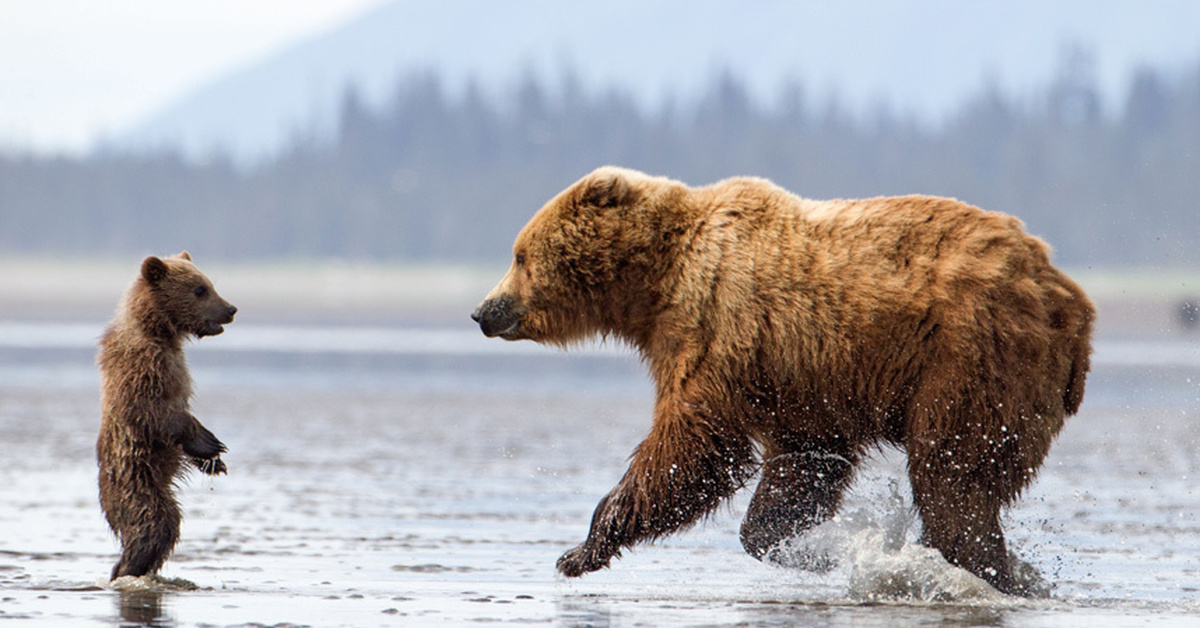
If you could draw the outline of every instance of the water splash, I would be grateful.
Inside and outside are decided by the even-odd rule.
[[[168,578],[158,575],[153,574],[142,576],[122,576],[109,582],[105,582],[100,586],[123,592],[169,592],[192,591],[199,590],[199,586],[193,582],[182,578]]]
[[[852,598],[865,601],[907,601],[931,603],[959,603],[1000,602],[1007,597],[975,575],[949,564],[937,550],[912,543],[906,543],[893,552],[885,549],[884,533],[865,530],[852,538],[850,550],[853,567],[849,582],[849,593]]]
[[[980,578],[947,562],[938,550],[924,546],[918,541],[920,522],[898,482],[891,478],[884,489],[877,484],[851,501],[856,502],[830,521],[800,536],[784,540],[769,552],[770,561],[782,567],[815,572],[846,579],[848,598],[858,601],[877,602],[960,604],[1006,604],[1016,600],[997,590]],[[1048,597],[1050,588],[1034,566],[1010,554],[1010,562],[1017,585],[1033,597]]]

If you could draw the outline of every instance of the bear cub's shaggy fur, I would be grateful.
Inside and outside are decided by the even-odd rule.
[[[186,251],[170,258],[146,257],[114,319],[102,337],[97,361],[101,372],[102,419],[97,444],[100,502],[108,523],[122,544],[122,556],[111,572],[111,578],[157,573],[179,539],[181,512],[173,491],[174,482],[183,472],[185,459],[209,476],[227,472],[220,455],[227,448],[188,411],[192,387],[182,347],[184,339],[220,334],[238,310],[218,295],[208,278],[195,267]]]

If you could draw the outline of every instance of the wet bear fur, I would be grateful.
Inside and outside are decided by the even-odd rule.
[[[946,198],[921,196],[822,201],[800,198],[761,178],[735,178],[700,188],[626,169],[605,167],[592,172],[549,201],[518,234],[509,271],[473,314],[486,335],[566,346],[593,336],[617,338],[638,350],[655,382],[656,394],[651,432],[633,453],[628,471],[595,509],[587,539],[559,559],[558,570],[571,577],[605,567],[623,549],[693,524],[762,471],[740,534],[747,553],[765,559],[779,542],[832,516],[863,455],[883,444],[902,447],[926,545],[1005,592],[1022,593],[1012,577],[999,516],[1035,476],[1064,420],[1080,408],[1088,368],[1094,308],[1080,287],[1051,264],[1047,244],[1025,232],[1020,220]]]
[[[190,413],[191,382],[182,347],[185,339],[220,334],[238,310],[218,295],[208,278],[195,267],[186,251],[170,258],[147,257],[101,341],[97,361],[100,369],[102,418],[97,444],[100,503],[108,523],[122,545],[122,555],[110,574],[112,579],[156,573],[172,551],[180,535],[181,511],[174,494],[174,484],[189,463],[210,476],[227,472],[220,455],[227,448]]]

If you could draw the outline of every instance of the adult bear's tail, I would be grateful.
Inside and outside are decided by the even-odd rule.
[[[1076,415],[1083,400],[1086,378],[1090,368],[1091,337],[1095,311],[1093,304],[1081,288],[1067,277],[1060,276],[1064,286],[1071,294],[1070,300],[1062,309],[1057,317],[1062,326],[1061,331],[1069,336],[1068,346],[1071,354],[1071,367],[1063,389],[1063,402],[1067,415]]]

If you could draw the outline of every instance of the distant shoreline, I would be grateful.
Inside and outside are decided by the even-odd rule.
[[[239,319],[273,323],[325,323],[391,325],[441,325],[466,321],[471,311],[505,272],[504,265],[418,264],[379,264],[331,260],[285,262],[205,263],[202,253],[196,256],[198,266],[210,276],[221,294],[240,308]],[[128,284],[135,278],[140,260],[90,262],[58,259],[18,258],[0,260],[0,320],[108,321]],[[1177,318],[1178,305],[1185,300],[1200,300],[1200,271],[1141,269],[1066,269],[1087,291],[1099,309],[1098,334],[1113,337],[1148,337],[1200,332],[1184,330]]]
[[[325,261],[317,262],[207,263],[197,254],[195,263],[208,275],[221,295],[239,307],[238,320],[250,318],[278,323],[332,322],[373,324],[402,323],[431,323],[455,317],[467,321],[471,311],[506,271],[503,267],[477,267],[461,265],[394,265]],[[95,263],[34,259],[0,260],[0,320],[105,321],[111,317],[122,294],[137,275],[139,259],[122,262],[107,260]]]

